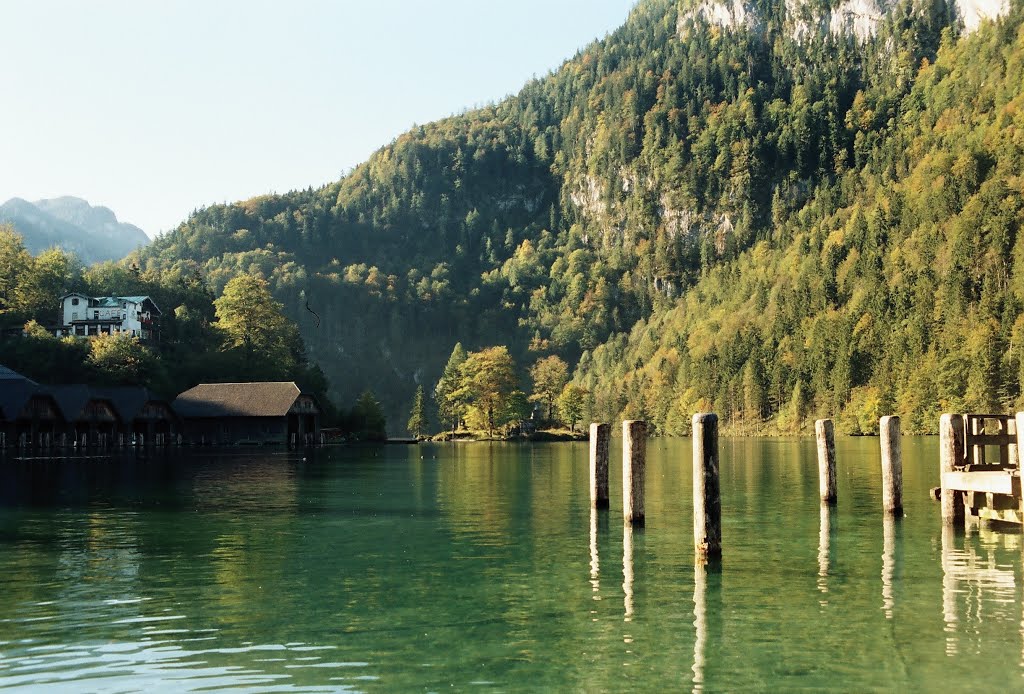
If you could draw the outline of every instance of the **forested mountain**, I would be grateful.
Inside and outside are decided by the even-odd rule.
[[[148,271],[201,266],[217,291],[238,272],[264,274],[341,398],[371,386],[394,415],[408,409],[418,382],[433,387],[456,340],[471,348],[505,343],[523,366],[552,352],[577,365],[575,381],[593,391],[595,417],[644,416],[665,433],[685,432],[691,411],[714,408],[735,428],[796,430],[815,415],[834,415],[848,431],[871,429],[878,413],[902,413],[907,430],[933,429],[940,410],[988,410],[1014,406],[1021,398],[1024,283],[1024,239],[1020,240],[1024,55],[1020,6],[948,5],[942,1],[893,3],[772,0],[724,3],[647,0],[638,4],[623,27],[501,103],[416,128],[387,145],[342,180],[324,187],[206,208],[132,258]],[[994,24],[982,15],[1008,13]]]
[[[0,206],[0,222],[8,222],[21,234],[29,251],[35,254],[53,245],[75,253],[83,262],[90,263],[121,259],[139,247],[147,244],[150,240],[143,231],[136,226],[118,221],[114,213],[106,207],[95,207],[80,198],[66,196],[57,198],[31,202],[18,198],[12,198]]]

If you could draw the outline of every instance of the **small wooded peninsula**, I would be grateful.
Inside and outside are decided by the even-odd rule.
[[[371,387],[394,423],[407,420],[418,385],[431,397],[457,341],[470,353],[503,344],[523,373],[540,359],[555,355],[569,366],[570,382],[588,394],[586,416],[597,420],[646,419],[659,434],[686,434],[691,411],[719,411],[727,431],[754,433],[806,431],[815,417],[832,416],[843,433],[872,433],[881,414],[900,414],[905,432],[933,432],[942,411],[999,411],[1021,407],[1024,286],[1024,240],[1021,236],[1024,72],[1021,3],[993,8],[994,19],[969,14],[954,2],[887,2],[858,20],[834,2],[803,4],[782,0],[737,4],[642,0],[622,27],[499,103],[414,127],[335,183],[198,210],[174,230],[134,253],[119,266],[200,285],[217,297],[236,275],[261,276],[343,402]],[[427,408],[431,430],[445,429],[435,405]]]

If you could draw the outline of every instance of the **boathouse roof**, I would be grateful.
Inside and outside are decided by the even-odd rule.
[[[248,382],[246,383],[227,383],[201,384],[180,394],[171,405],[181,418],[240,417],[285,417],[302,393],[294,382]]]
[[[141,386],[121,386],[113,387],[96,388],[92,390],[96,396],[110,401],[123,422],[130,422],[143,416],[143,410],[147,404],[154,403],[170,409],[168,402],[156,396],[146,388]]]
[[[35,385],[35,382],[5,366],[0,365],[0,381],[6,381],[13,380],[26,381]]]
[[[95,392],[87,385],[61,385],[48,387],[44,390],[53,396],[66,420],[70,422],[80,421],[88,417],[86,409],[90,402],[101,401],[109,407],[114,417],[118,415],[113,403],[107,398],[100,394]]]
[[[5,379],[0,387],[0,421],[12,421],[18,418],[31,398],[42,390],[38,385],[29,380]]]
[[[29,401],[37,394],[46,394],[44,390],[39,384],[7,367],[0,365],[0,421],[12,421],[21,415]]]

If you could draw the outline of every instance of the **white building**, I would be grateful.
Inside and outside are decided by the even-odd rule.
[[[156,340],[156,320],[162,314],[149,296],[101,297],[91,297],[77,292],[62,296],[57,335],[92,336],[103,334],[126,333],[145,341]]]

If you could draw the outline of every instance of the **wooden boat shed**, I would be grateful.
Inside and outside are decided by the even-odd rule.
[[[64,421],[60,407],[55,398],[37,383],[5,367],[0,366],[0,447],[11,445],[48,445],[55,442],[56,438],[63,429]]]
[[[171,405],[183,423],[183,434],[185,441],[191,444],[268,444],[309,445],[318,442],[320,431],[320,408],[314,396],[302,392],[294,382],[204,383],[180,394]]]
[[[46,388],[57,401],[66,421],[66,427],[62,434],[61,444],[76,442],[82,446],[110,446],[116,442],[116,435],[121,426],[121,421],[113,402],[85,385],[59,385]]]
[[[118,444],[153,445],[168,445],[175,442],[181,431],[180,421],[168,402],[157,397],[145,387],[137,386],[121,386],[92,389],[95,394],[113,404],[121,424],[118,433]]]

